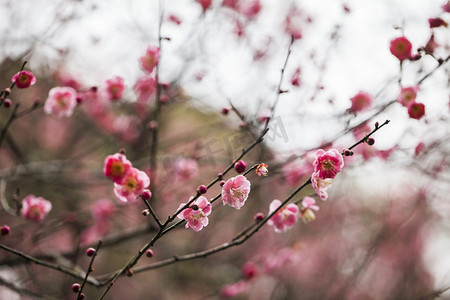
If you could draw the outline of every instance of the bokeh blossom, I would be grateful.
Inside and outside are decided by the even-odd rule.
[[[52,206],[51,202],[47,200],[42,197],[37,197],[31,194],[24,198],[22,201],[21,216],[27,219],[39,222],[43,221],[44,219],[51,210]]]
[[[373,97],[368,93],[363,91],[360,91],[360,92],[351,98],[350,97],[351,102],[351,106],[348,111],[355,112],[359,112],[367,109],[371,106],[373,101]]]
[[[77,94],[73,88],[69,87],[53,87],[49,92],[48,98],[46,100],[44,106],[44,112],[48,114],[53,114],[60,118],[63,117],[68,117],[72,115],[74,109],[77,104],[76,98]]]
[[[147,72],[151,73],[158,63],[159,59],[159,48],[154,46],[149,46],[146,51],[144,55],[139,58],[139,62],[142,69]]]
[[[286,205],[277,211],[267,222],[269,226],[274,226],[275,232],[282,232],[294,226],[298,219],[299,207],[295,204],[291,203]],[[269,207],[269,215],[278,209],[282,203],[279,199],[274,199],[271,203]]]
[[[114,77],[105,81],[105,91],[108,99],[112,101],[118,100],[122,98],[125,87],[124,81],[121,77],[117,76]]]
[[[399,95],[397,99],[397,101],[405,107],[407,107],[412,103],[414,103],[416,98],[419,87],[417,86],[412,86],[408,87],[402,87]]]
[[[212,206],[210,202],[203,196],[199,196],[199,198],[194,201],[190,206],[178,214],[178,218],[186,220],[185,228],[192,228],[193,230],[198,232],[208,225],[209,222],[208,217],[212,210]],[[186,205],[186,203],[181,203],[178,209],[180,209]],[[190,201],[194,198],[192,197],[188,200]]]
[[[408,59],[411,57],[412,44],[410,42],[406,37],[402,36],[391,40],[390,45],[390,52],[401,61]]]
[[[223,205],[227,204],[239,210],[245,203],[248,197],[250,190],[250,182],[242,175],[238,175],[238,176],[231,178],[223,185],[222,190],[222,195]]]

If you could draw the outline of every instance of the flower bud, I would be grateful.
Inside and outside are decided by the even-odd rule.
[[[146,255],[146,256],[150,258],[154,256],[154,254],[153,250],[149,249],[148,250],[147,249],[145,253]]]
[[[152,194],[150,190],[146,189],[147,190],[144,190],[141,196],[143,200],[150,200],[152,198]]]
[[[91,247],[86,250],[86,255],[90,257],[92,257],[96,252],[97,251],[93,248]]]
[[[204,185],[200,185],[197,189],[197,193],[201,195],[201,194],[205,194],[207,191],[207,187]]]
[[[241,173],[245,172],[247,164],[245,161],[241,160],[237,162],[236,162],[234,166],[235,169],[237,173]]]
[[[74,293],[78,293],[81,287],[79,283],[74,283],[72,286],[72,290]]]
[[[1,235],[8,235],[10,231],[10,227],[7,225],[2,225],[0,229]]]

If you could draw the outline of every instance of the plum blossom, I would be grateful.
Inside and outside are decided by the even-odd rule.
[[[259,176],[267,176],[268,174],[268,165],[263,163],[262,163],[258,165],[256,169],[256,174]]]
[[[196,0],[196,2],[200,4],[202,7],[204,13],[211,5],[212,4],[212,0]]]
[[[315,161],[313,162],[314,170],[318,174],[321,179],[325,179],[329,178],[333,179],[336,175],[344,166],[344,162],[343,157],[340,152],[335,149],[331,149],[325,152],[324,150],[320,149],[314,153]]]
[[[221,290],[221,295],[226,298],[236,297],[237,296],[244,293],[249,289],[250,285],[250,283],[246,280],[242,280],[235,283],[229,284],[224,286]]]
[[[115,206],[109,199],[103,198],[98,200],[92,204],[91,209],[92,215],[95,220],[99,222],[105,222],[109,220],[113,216],[116,211],[116,207]]]
[[[354,112],[359,112],[368,109],[371,105],[373,101],[373,97],[368,93],[363,91],[361,91],[351,98],[350,99],[352,104],[350,108],[349,107],[349,111]]]
[[[250,182],[242,175],[238,175],[238,176],[231,178],[223,185],[222,190],[222,195],[223,205],[227,204],[239,210],[245,203],[248,197],[250,190]]]
[[[11,81],[15,83],[16,87],[21,89],[23,88],[27,88],[31,85],[33,85],[36,83],[36,79],[32,73],[33,72],[27,71],[20,71],[12,77]]]
[[[137,101],[140,102],[146,102],[150,97],[156,93],[156,81],[152,76],[146,75],[146,76],[139,78],[136,82],[134,86],[134,90],[135,92],[138,96]]]
[[[150,179],[146,173],[135,168],[131,168],[125,175],[120,183],[114,183],[114,193],[121,201],[126,202],[133,202],[136,198],[138,196],[150,185]]]
[[[198,173],[199,169],[198,164],[196,160],[192,158],[179,158],[175,160],[174,165],[174,169],[176,176],[182,180],[188,180],[194,178]]]
[[[410,42],[406,37],[402,36],[394,39],[390,42],[390,52],[401,61],[408,59],[411,57],[412,44]]]
[[[139,58],[139,62],[142,69],[147,72],[151,73],[158,63],[159,59],[159,48],[155,46],[149,46],[146,51],[144,55]]]
[[[24,198],[22,201],[21,216],[27,219],[39,222],[43,221],[44,219],[51,210],[52,206],[51,202],[47,200],[42,197],[37,197],[31,194]]]
[[[125,155],[120,153],[115,153],[117,154],[109,155],[105,158],[104,163],[103,174],[109,178],[116,183],[120,184],[122,180],[130,169],[132,168],[131,162],[127,159]]]
[[[304,23],[303,16],[301,12],[298,8],[294,7],[293,8],[289,10],[288,14],[286,17],[284,25],[285,26],[285,30],[288,34],[292,36],[293,39],[298,39],[302,38],[302,28]]]
[[[282,232],[294,226],[298,219],[299,209],[296,204],[291,203],[286,205],[277,211],[267,222],[269,226],[274,226],[275,232]],[[276,211],[280,206],[282,204],[280,200],[276,199],[271,202],[269,209],[269,215]]]
[[[77,95],[76,91],[70,87],[54,87],[49,91],[49,95],[45,102],[44,107],[44,112],[48,114],[55,114],[58,118],[71,116],[75,107],[77,103],[76,99]]]
[[[416,98],[419,87],[417,86],[411,86],[409,87],[402,87],[399,95],[397,101],[405,107],[407,107],[412,103],[414,103]]]
[[[408,113],[410,117],[411,118],[419,120],[420,119],[425,115],[425,105],[421,103],[411,103],[408,107]]]
[[[316,204],[316,202],[314,198],[307,196],[308,197],[304,197],[301,203],[301,216],[305,222],[309,222],[313,220],[315,220],[315,215],[313,211],[318,211],[320,208]]]
[[[330,178],[321,179],[319,175],[319,172],[314,172],[311,177],[312,185],[316,193],[319,197],[320,199],[325,201],[328,197],[327,190],[331,185],[334,179]]]
[[[105,86],[106,84],[105,91],[108,99],[112,101],[118,100],[122,98],[124,90],[125,90],[125,86],[123,78],[119,77],[120,76],[116,76],[112,78],[105,81]]]
[[[186,220],[185,228],[191,228],[197,232],[201,230],[209,224],[208,216],[212,210],[212,206],[205,196],[201,196],[193,202],[190,206],[178,214],[178,218]],[[183,203],[179,206],[178,210],[185,206],[187,203]],[[189,202],[194,198],[190,197]]]

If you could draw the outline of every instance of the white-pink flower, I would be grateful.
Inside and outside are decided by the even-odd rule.
[[[360,92],[351,98],[350,97],[351,102],[351,106],[349,110],[349,111],[354,112],[359,112],[367,109],[371,106],[373,101],[373,97],[368,93],[363,91],[360,91]]]
[[[151,73],[158,63],[159,59],[159,48],[154,46],[149,46],[146,51],[144,55],[139,58],[139,62],[143,70],[149,72],[147,73]]]
[[[44,112],[48,114],[53,114],[60,118],[61,117],[68,117],[72,115],[74,109],[77,104],[76,98],[77,94],[73,88],[69,87],[54,87],[49,91],[49,95],[45,102],[44,107]]]
[[[319,175],[319,172],[314,172],[311,177],[312,185],[316,193],[319,197],[321,199],[325,201],[328,197],[327,190],[331,185],[333,181],[331,178],[321,179]]]
[[[294,226],[298,219],[299,209],[296,204],[291,203],[284,206],[277,211],[267,222],[269,226],[274,226],[275,232],[282,232]],[[275,211],[281,206],[282,202],[278,199],[274,199],[271,203],[269,207],[269,215]]]
[[[320,178],[323,179],[331,178],[331,179],[335,178],[336,174],[341,171],[344,166],[344,162],[343,157],[339,151],[335,149],[331,149],[325,152],[324,150],[320,149],[315,152],[314,157],[315,155],[315,160],[313,163],[314,171],[317,172]]]
[[[191,228],[197,232],[201,230],[209,224],[208,215],[210,215],[212,210],[212,206],[210,202],[203,196],[198,197],[190,206],[178,214],[178,218],[186,220],[185,228]],[[186,203],[181,203],[178,209],[180,209],[186,205]],[[194,198],[192,197],[188,200],[190,201]]]
[[[140,78],[135,82],[134,89],[135,92],[138,96],[137,101],[140,102],[145,102],[149,100],[151,96],[155,94],[157,89],[156,85],[156,81],[152,76],[148,75],[145,76]]]
[[[242,175],[238,175],[238,176],[231,178],[223,185],[222,190],[222,195],[223,205],[227,204],[239,210],[245,203],[248,197],[250,190],[250,182]]]
[[[305,222],[309,222],[313,220],[315,220],[315,215],[313,211],[318,211],[320,208],[316,204],[316,202],[314,198],[307,196],[308,197],[304,197],[301,203],[301,216]]]
[[[407,107],[407,109],[410,105],[411,104],[415,102],[419,88],[418,86],[412,86],[408,87],[402,87],[399,95],[397,101],[405,107]]]
[[[120,183],[114,183],[114,193],[121,201],[126,202],[133,202],[150,184],[150,178],[146,173],[135,168],[131,168],[125,175]]]
[[[178,178],[182,180],[188,180],[194,178],[198,173],[199,169],[198,164],[196,160],[192,158],[186,158],[178,157],[174,162],[174,170],[177,177]]]
[[[105,81],[105,91],[108,99],[112,101],[118,100],[122,98],[125,87],[124,81],[121,77],[117,76],[114,77]]]
[[[52,207],[51,202],[41,197],[37,197],[31,194],[24,198],[22,201],[21,215],[26,219],[27,219],[39,222],[43,221],[47,214],[51,211]]]

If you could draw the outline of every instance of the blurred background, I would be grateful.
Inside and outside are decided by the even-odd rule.
[[[314,221],[306,224],[300,220],[291,230],[278,234],[268,225],[244,244],[203,259],[179,263],[119,279],[105,299],[219,299],[233,296],[239,299],[429,299],[450,297],[445,288],[450,287],[449,160],[450,143],[449,116],[449,30],[446,24],[430,29],[429,18],[438,18],[449,22],[448,2],[439,0],[425,1],[387,0],[381,1],[350,1],[188,0],[168,1],[25,0],[21,2],[4,0],[0,5],[0,88],[7,88],[25,60],[38,81],[28,89],[14,89],[10,97],[13,107],[0,107],[0,123],[3,129],[15,104],[20,103],[19,111],[31,110],[12,122],[0,147],[0,167],[2,206],[0,222],[11,226],[11,234],[0,237],[0,243],[35,257],[76,270],[86,270],[89,261],[83,251],[101,239],[105,242],[94,263],[94,278],[120,269],[157,231],[156,223],[140,214],[145,207],[141,202],[123,204],[113,194],[113,185],[102,173],[104,157],[124,149],[132,164],[150,174],[150,151],[157,89],[151,85],[146,92],[136,84],[147,75],[138,62],[149,46],[158,46],[161,21],[160,80],[158,172],[151,177],[152,205],[162,221],[196,193],[197,185],[209,183],[255,139],[272,113],[273,102],[280,98],[264,142],[244,158],[249,166],[263,162],[269,165],[269,177],[247,176],[253,186],[245,206],[239,211],[215,202],[209,225],[198,233],[181,226],[156,243],[153,258],[143,257],[138,265],[150,264],[169,257],[205,250],[230,240],[260,212],[267,214],[272,199],[284,199],[311,176],[314,150],[321,148],[346,149],[387,118],[392,122],[374,135],[375,145],[358,145],[353,156],[345,158],[345,169],[336,177],[326,202],[317,199],[320,208]],[[76,299],[70,285],[79,280],[0,251],[0,299]],[[45,114],[41,107],[54,86],[73,86],[81,100],[70,118],[60,118]],[[50,200],[54,208],[41,224],[17,216],[18,202],[30,193]],[[425,115],[419,119],[410,118],[407,109],[397,102],[401,88],[418,85],[417,102],[425,104]],[[400,62],[389,50],[390,41],[400,36],[407,36],[420,60]],[[119,101],[105,100],[106,80],[119,75],[127,86]],[[350,99],[362,90],[374,98],[370,106],[361,111],[352,111]],[[104,288],[86,286],[87,299],[97,299]],[[221,191],[217,185],[205,194],[210,199]],[[311,187],[294,198],[315,194]],[[280,88],[281,71],[290,51]],[[237,175],[233,170],[224,179]]]

